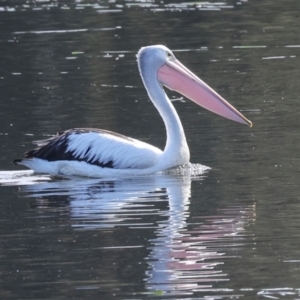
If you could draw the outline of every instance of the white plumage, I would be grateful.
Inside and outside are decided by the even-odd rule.
[[[70,135],[67,151],[73,152],[74,155],[80,159],[85,158],[92,163],[99,161],[106,164],[112,161],[115,169],[126,169],[130,168],[137,169],[142,169],[151,167],[157,162],[158,156],[162,154],[161,150],[153,146],[135,139],[121,137],[107,133],[88,132],[78,135]],[[88,148],[92,149],[87,152]]]
[[[190,158],[189,150],[179,117],[174,107],[164,91],[163,85],[180,93],[196,103],[214,112],[232,120],[251,126],[253,124],[219,95],[179,62],[171,51],[164,46],[157,45],[141,48],[137,56],[138,65],[143,82],[150,98],[160,114],[165,124],[167,135],[167,141],[164,151],[146,143],[115,133],[106,130],[77,128],[65,131],[47,140],[39,142],[36,149],[26,152],[24,158],[12,161],[16,164],[24,165],[38,172],[53,174],[72,175],[95,177],[108,177],[149,174],[164,170],[188,163]]]

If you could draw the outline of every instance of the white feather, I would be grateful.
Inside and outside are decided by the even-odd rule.
[[[157,162],[158,158],[163,152],[159,149],[146,143],[130,138],[124,138],[114,135],[106,133],[88,132],[89,133],[73,134],[68,137],[68,146],[67,151],[73,152],[75,157],[82,158],[86,157],[88,161],[95,162],[97,161],[101,163],[105,164],[111,161],[113,162],[114,168],[121,169],[131,168],[136,169],[141,169],[151,167]]]

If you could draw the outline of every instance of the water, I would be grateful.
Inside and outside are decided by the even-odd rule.
[[[300,53],[298,17],[299,4],[296,0],[282,1],[227,1],[222,2],[103,1],[99,2],[85,1],[2,1],[0,8],[0,87],[1,91],[0,110],[0,180],[1,184],[0,217],[0,295],[1,299],[259,299],[300,299],[299,206],[299,129],[300,112],[298,108]],[[35,174],[9,163],[32,147],[32,141],[42,139],[62,130],[74,127],[93,127],[104,128],[137,138],[163,149],[165,141],[164,125],[147,96],[138,73],[135,55],[141,46],[159,43],[167,45],[181,61],[247,116],[255,125],[250,129],[207,112],[188,101],[173,101],[183,122],[190,149],[192,163],[205,165],[212,169],[191,174],[161,174],[145,177],[114,180],[102,180],[75,178],[68,179]],[[178,99],[178,94],[168,92],[171,98]]]

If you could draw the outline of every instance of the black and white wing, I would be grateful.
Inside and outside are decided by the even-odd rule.
[[[36,142],[39,147],[25,153],[24,158],[26,159],[39,158],[50,162],[62,160],[73,161],[83,161],[103,168],[126,169],[141,169],[150,167],[154,165],[162,151],[155,147],[143,142],[112,132],[105,130],[89,128],[78,128],[68,130],[46,140]],[[14,163],[20,163],[22,160],[15,160]]]

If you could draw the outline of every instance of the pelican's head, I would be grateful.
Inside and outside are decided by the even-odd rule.
[[[176,91],[201,106],[213,112],[231,120],[252,126],[252,122],[245,117],[236,109],[211,88],[200,79],[193,73],[177,60],[171,50],[162,45],[156,45],[152,46],[142,47],[139,51],[137,55],[138,64],[141,75],[142,73],[143,80],[155,80],[170,89]],[[147,72],[150,69],[155,72]],[[154,79],[152,77],[153,73],[155,75]]]
[[[160,67],[162,67],[168,60],[171,56],[174,57],[173,53],[166,47],[162,45],[154,45],[152,46],[142,47],[139,51],[137,55],[137,59],[140,70],[142,73],[146,69],[148,69],[151,65],[151,69],[158,71]]]

